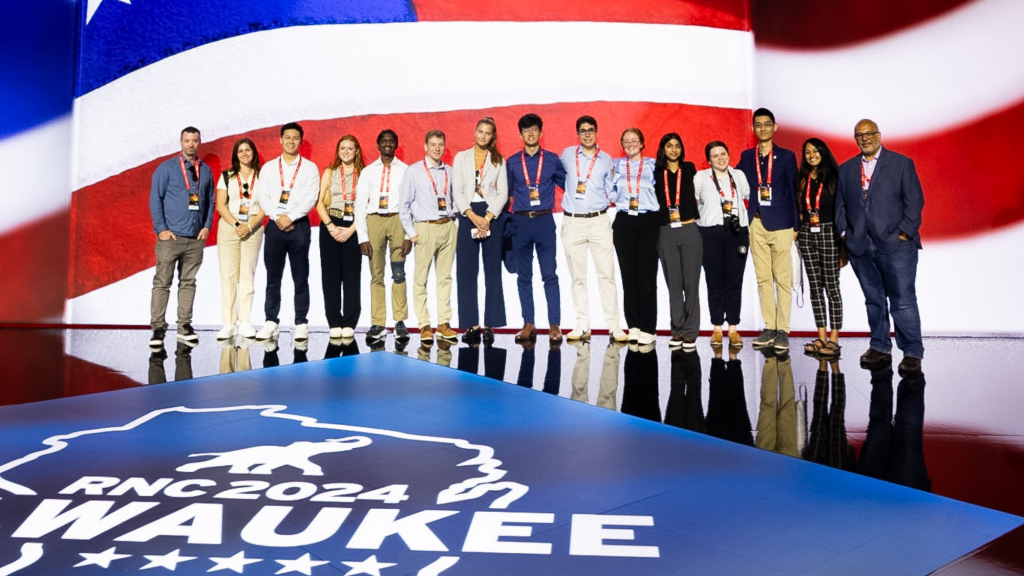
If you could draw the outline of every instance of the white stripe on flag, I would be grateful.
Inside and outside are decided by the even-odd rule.
[[[8,178],[4,185],[4,205],[0,213],[0,235],[60,211],[67,210],[70,203],[70,177],[72,126],[71,116],[68,115],[0,140],[0,173]]]

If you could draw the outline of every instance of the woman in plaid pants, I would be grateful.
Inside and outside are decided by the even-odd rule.
[[[842,302],[839,282],[840,264],[840,239],[834,225],[838,165],[828,146],[820,139],[810,138],[803,145],[803,159],[798,178],[797,186],[801,223],[799,231],[798,242],[810,285],[811,302],[818,333],[818,339],[805,345],[805,352],[823,358],[839,358],[840,352],[838,341],[839,331],[842,327]],[[831,319],[831,331],[826,338],[827,319]],[[828,299],[828,316],[826,317],[825,295]]]

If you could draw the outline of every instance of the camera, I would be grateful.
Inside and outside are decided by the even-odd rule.
[[[735,213],[731,212],[725,212],[723,215],[723,224],[726,229],[735,234],[739,232],[741,227],[739,217]]]

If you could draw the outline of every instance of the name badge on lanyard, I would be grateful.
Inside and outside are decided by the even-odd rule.
[[[526,154],[525,149],[521,155],[521,161],[523,173],[529,194],[530,206],[540,206],[541,204],[539,189],[539,184],[542,174],[544,159],[544,155],[543,150],[539,152],[538,168],[537,170],[536,181],[531,184],[531,181],[528,173],[525,159]]]
[[[678,168],[676,172],[676,185],[675,206],[672,205],[669,193],[668,180],[669,169],[665,169],[663,173],[664,192],[669,214],[669,222],[671,228],[682,228],[681,217],[679,211],[679,204],[681,196],[682,168]]]
[[[636,193],[634,196],[632,186],[633,182],[630,171],[630,163],[628,159],[626,159],[626,177],[629,195],[628,214],[632,216],[637,216],[639,213],[639,197],[641,190],[640,185],[643,167],[643,159],[640,160],[636,182]]]
[[[283,159],[279,157],[279,171],[282,190],[279,198],[278,207],[279,211],[286,211],[291,192],[293,188],[302,163],[302,157],[300,156],[293,175],[290,185],[285,189],[283,170]]]
[[[352,189],[350,195],[347,190],[345,180],[344,167],[339,167],[340,173],[340,179],[342,191],[343,205],[343,213],[342,220],[348,222],[354,221],[355,196],[358,179],[358,175],[353,171]]]
[[[200,178],[199,160],[197,158],[194,164],[195,172],[191,180],[197,184],[197,187],[194,191],[191,187],[189,180],[189,175],[186,169],[183,155],[178,157],[183,177],[188,193],[188,211],[199,211],[199,199],[198,190]]]
[[[436,197],[437,203],[438,215],[442,218],[448,216],[447,194],[449,187],[449,180],[448,171],[445,169],[445,184],[442,192],[438,191],[437,187],[426,161],[425,159],[423,162],[423,166],[429,179]]]
[[[250,205],[251,187],[250,183],[243,183],[239,174],[236,173],[236,179],[239,185],[239,194],[240,198],[239,203],[239,212],[236,219],[241,222],[249,222]],[[256,175],[254,171],[251,177],[251,182],[254,182]]]
[[[811,233],[821,233],[820,217],[819,213],[821,196],[823,188],[823,183],[819,183],[816,197],[813,207],[811,201],[811,179],[808,177],[805,195],[806,199],[806,204],[808,212],[809,229]]]
[[[391,170],[389,165],[383,168],[379,191],[378,214],[383,216],[388,214],[389,210],[389,202],[390,180]]]
[[[581,146],[578,146],[576,157],[576,174],[578,181],[574,198],[576,200],[581,201],[585,200],[585,196],[587,188],[587,184],[590,179],[600,152],[600,147],[596,147],[595,152],[587,172],[586,177],[581,177],[579,157],[582,151]]]
[[[767,178],[762,178],[761,165],[761,161],[760,157],[755,158],[755,166],[757,171],[758,187],[758,198],[760,206],[771,207],[772,197],[772,177],[774,154],[774,148],[772,147],[767,156]],[[754,153],[759,155],[758,150]]]

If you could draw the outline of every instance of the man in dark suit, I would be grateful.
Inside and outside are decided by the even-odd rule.
[[[865,297],[871,336],[869,350],[860,357],[862,365],[875,365],[891,361],[890,312],[895,325],[896,345],[905,353],[899,369],[901,375],[920,371],[924,351],[915,286],[919,250],[921,246],[919,231],[924,200],[922,189],[913,160],[887,149],[882,150],[880,133],[874,121],[865,119],[856,124],[854,137],[862,153],[843,163],[840,168],[836,206],[836,229],[844,235],[846,248]]]

